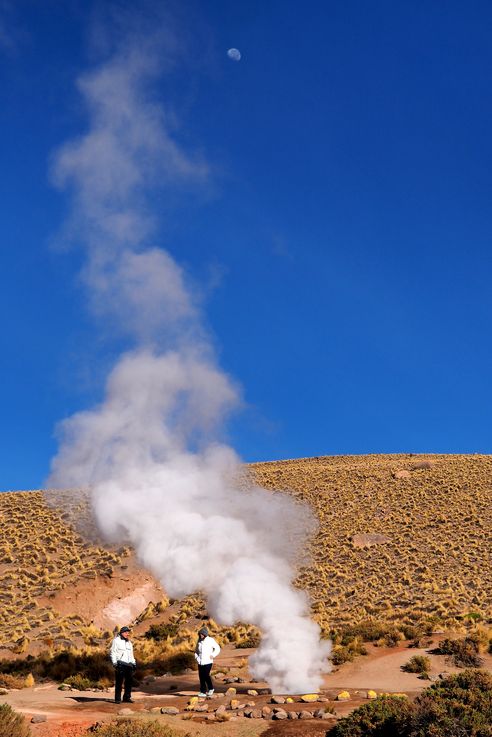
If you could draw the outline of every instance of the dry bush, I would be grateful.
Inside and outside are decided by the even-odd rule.
[[[115,722],[98,726],[90,731],[97,737],[178,737],[178,733],[170,727],[155,720],[150,721],[122,719]],[[189,737],[188,734],[183,737]]]
[[[0,687],[10,689],[21,689],[26,687],[26,681],[25,677],[13,675],[6,673],[0,673]]]
[[[426,675],[429,671],[431,666],[431,661],[429,657],[417,655],[412,657],[409,661],[402,666],[401,667],[402,670],[409,673],[417,673],[422,675]]]
[[[0,737],[27,737],[31,734],[30,729],[23,716],[17,713],[8,705],[4,703],[5,704],[0,704]]]
[[[439,653],[447,656],[452,663],[458,667],[462,667],[466,668],[473,667],[480,667],[484,661],[479,654],[479,642],[478,638],[471,637],[467,637],[462,639],[452,639],[446,638],[439,642],[438,649]]]

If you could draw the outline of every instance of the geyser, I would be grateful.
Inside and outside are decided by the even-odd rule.
[[[284,494],[267,492],[248,480],[234,451],[219,441],[220,429],[229,411],[238,403],[238,389],[217,365],[211,343],[207,339],[193,293],[187,287],[184,274],[170,255],[152,242],[157,220],[145,195],[159,181],[170,189],[184,179],[204,180],[207,165],[192,160],[173,141],[165,125],[164,111],[150,98],[149,83],[158,71],[159,42],[125,38],[111,59],[78,82],[90,115],[88,133],[60,148],[54,160],[55,182],[71,188],[73,208],[67,229],[85,249],[87,258],[83,274],[91,307],[100,318],[133,339],[134,348],[122,354],[108,377],[104,401],[92,410],[80,412],[60,424],[60,449],[53,463],[49,484],[58,487],[90,487],[97,523],[108,541],[129,540],[141,561],[174,597],[201,590],[207,599],[210,613],[219,623],[230,624],[240,620],[257,625],[262,630],[262,643],[250,665],[254,677],[267,680],[276,692],[303,692],[317,689],[328,666],[329,643],[320,641],[319,627],[310,619],[308,597],[291,586],[296,558],[314,524],[309,511]]]

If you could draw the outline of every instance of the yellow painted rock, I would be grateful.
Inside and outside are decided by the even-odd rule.
[[[189,704],[190,706],[196,704],[199,700],[200,699],[196,696],[194,696],[190,698],[188,702],[188,706]]]
[[[367,698],[370,699],[376,699],[377,697],[377,693],[373,690],[368,690],[367,693]]]
[[[342,691],[337,695],[336,700],[340,701],[349,700],[350,698],[350,693],[347,691]]]
[[[315,702],[318,700],[319,696],[318,694],[313,693],[311,694],[305,694],[300,697],[301,702],[307,702],[307,703],[311,702]]]
[[[285,699],[285,703],[293,703],[294,701],[295,700],[291,697],[288,697]]]
[[[229,687],[226,691],[226,696],[235,696],[237,692],[235,687]]]

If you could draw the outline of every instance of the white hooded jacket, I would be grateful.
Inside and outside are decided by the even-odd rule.
[[[195,659],[199,665],[207,665],[212,663],[213,659],[217,657],[221,650],[221,649],[215,639],[210,636],[206,636],[204,639],[198,642],[197,649],[195,653]]]
[[[136,665],[136,662],[133,653],[133,646],[130,640],[126,640],[119,635],[117,635],[113,640],[110,651],[110,658],[113,665],[116,666],[117,662],[120,661],[126,664]]]

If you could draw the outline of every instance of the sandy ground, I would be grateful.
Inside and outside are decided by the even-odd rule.
[[[1,699],[30,719],[37,714],[47,717],[47,722],[31,725],[33,737],[81,737],[93,723],[112,720],[119,715],[152,718],[157,718],[173,726],[179,734],[196,736],[223,737],[275,737],[279,735],[295,735],[299,737],[324,737],[331,721],[312,720],[275,722],[237,717],[227,723],[205,722],[202,714],[194,714],[191,720],[184,720],[179,717],[153,714],[150,710],[156,707],[174,706],[183,711],[190,697],[197,694],[197,677],[193,672],[178,677],[166,676],[157,678],[133,693],[135,704],[113,704],[111,692],[94,692],[60,691],[55,683],[41,684],[29,689],[13,690]],[[288,709],[299,711],[303,708],[333,707],[338,718],[347,714],[355,707],[366,701],[366,691],[372,689],[379,693],[403,692],[412,698],[430,683],[402,671],[400,667],[414,655],[429,655],[428,650],[410,648],[402,646],[390,649],[368,646],[368,655],[346,664],[327,676],[320,695],[329,701],[303,707],[299,701],[284,706]],[[248,697],[246,690],[263,688],[266,684],[249,682],[229,684],[224,683],[224,675],[216,678],[217,698],[207,702],[211,709],[231,701],[224,693],[231,684],[236,688],[241,702],[253,701],[259,709],[270,702],[270,695]],[[225,648],[217,663],[217,670],[222,665],[232,669],[229,675],[247,676],[243,659],[255,651]],[[432,665],[431,677],[443,672],[450,673],[459,670],[448,665],[442,656],[430,655]],[[342,689],[350,692],[350,701],[338,702],[335,697]],[[484,666],[492,672],[492,656],[486,656]]]

